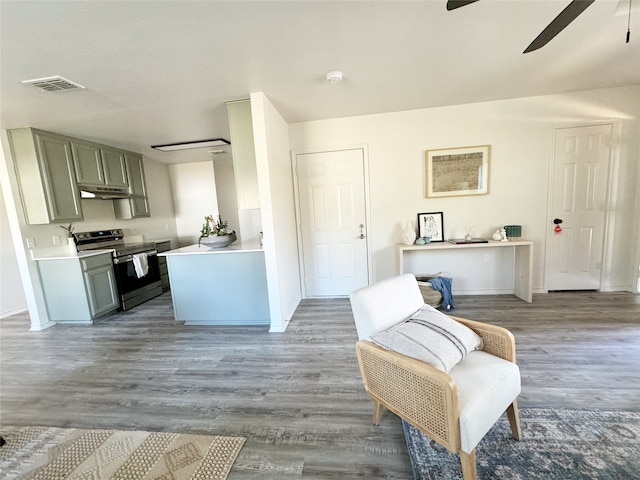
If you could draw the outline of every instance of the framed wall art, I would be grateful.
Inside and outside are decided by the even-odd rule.
[[[444,242],[443,217],[443,212],[433,212],[429,213],[418,213],[418,237],[430,237],[432,242]]]
[[[425,151],[426,173],[426,197],[436,197],[481,195],[489,193],[489,177],[490,145],[430,150]]]

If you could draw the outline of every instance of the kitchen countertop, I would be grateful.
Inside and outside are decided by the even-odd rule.
[[[158,256],[186,255],[201,254],[222,254],[237,253],[258,252],[262,252],[263,249],[258,242],[252,242],[251,241],[237,244],[233,244],[227,247],[219,248],[212,248],[205,245],[199,245],[195,244],[164,252],[158,254]]]
[[[70,251],[54,253],[43,253],[33,252],[33,259],[37,261],[50,260],[72,259],[75,258],[84,258],[97,255],[106,254],[112,254],[113,250],[111,249],[101,249],[99,250],[90,250],[78,252],[76,251]]]

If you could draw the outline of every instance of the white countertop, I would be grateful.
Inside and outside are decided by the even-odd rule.
[[[158,254],[158,256],[187,255],[198,254],[219,254],[238,253],[259,252],[263,252],[263,249],[257,241],[252,242],[250,241],[241,243],[233,244],[227,247],[219,248],[212,248],[208,246],[195,244],[164,252]]]
[[[84,258],[97,255],[106,254],[112,255],[113,249],[101,249],[99,250],[90,250],[78,252],[77,251],[55,252],[48,253],[40,252],[33,252],[33,259],[39,261],[47,260],[51,260],[72,259]]]

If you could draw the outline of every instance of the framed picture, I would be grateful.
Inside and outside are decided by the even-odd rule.
[[[418,227],[419,237],[430,237],[432,242],[444,242],[443,223],[443,212],[433,212],[429,213],[418,213]]]
[[[425,151],[426,171],[426,197],[439,197],[477,195],[487,194],[489,190],[489,167],[490,145],[430,150]]]

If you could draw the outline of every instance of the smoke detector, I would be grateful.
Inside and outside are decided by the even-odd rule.
[[[66,79],[60,76],[54,76],[23,81],[20,83],[27,85],[31,85],[43,91],[53,92],[60,91],[65,91],[79,89],[86,89],[86,87]]]
[[[326,78],[329,83],[336,84],[341,82],[343,77],[343,73],[340,71],[331,71],[326,74]]]

